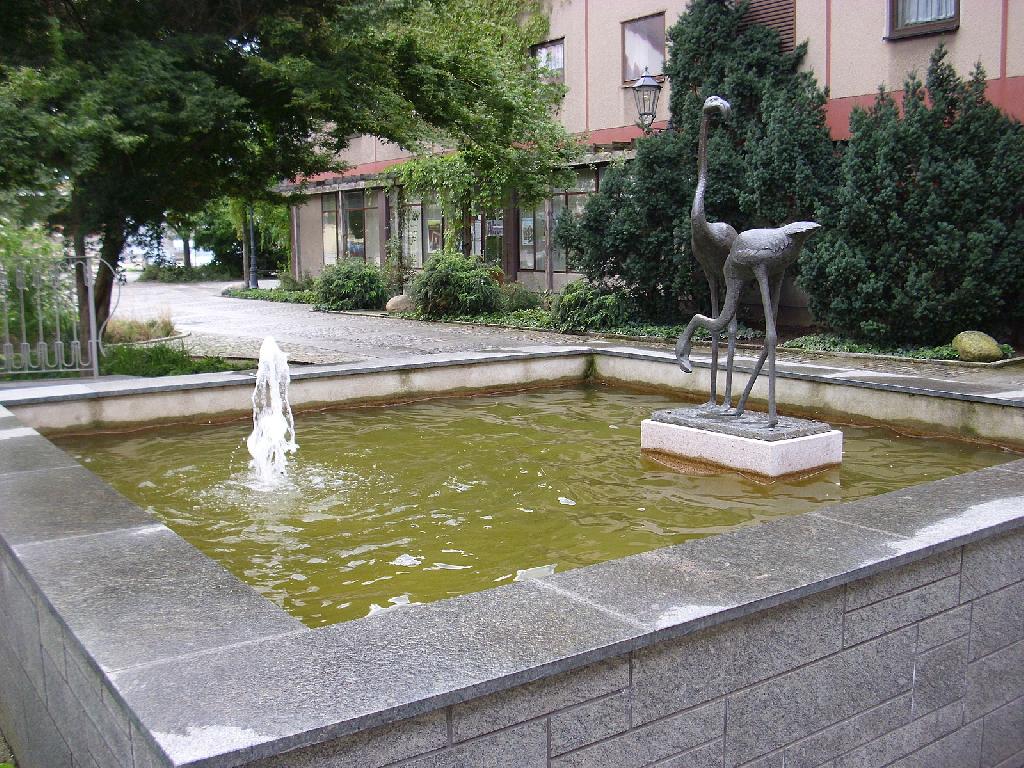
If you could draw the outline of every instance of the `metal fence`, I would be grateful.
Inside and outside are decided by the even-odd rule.
[[[66,260],[47,265],[0,265],[0,342],[3,348],[0,357],[0,373],[7,375],[74,372],[84,372],[99,376],[99,360],[102,353],[101,336],[103,328],[98,328],[94,299],[96,269],[109,267],[95,256],[83,260]],[[87,312],[80,312],[79,294],[76,288],[75,269],[84,268],[85,295],[80,298],[87,304]]]

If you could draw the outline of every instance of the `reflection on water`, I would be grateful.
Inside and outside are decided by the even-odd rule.
[[[428,602],[555,570],[562,571],[785,515],[804,512],[824,503],[872,495],[1006,461],[1015,456],[992,448],[942,440],[905,438],[880,428],[845,428],[844,465],[807,478],[765,485],[732,473],[683,474],[640,455],[639,422],[653,410],[675,405],[661,396],[592,388],[538,391],[502,396],[438,400],[398,407],[344,410],[299,416],[304,448],[291,463],[287,482],[269,492],[248,487],[247,424],[64,438],[57,441],[127,496],[151,510],[187,540],[312,627],[334,623],[409,604]]]

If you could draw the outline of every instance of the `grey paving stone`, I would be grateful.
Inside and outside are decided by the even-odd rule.
[[[434,603],[396,610],[331,627],[128,670],[112,675],[118,690],[168,754],[178,762],[199,761],[229,753],[241,761],[310,745],[309,739],[330,740],[527,683],[547,675],[587,665],[599,651],[604,655],[634,641],[635,629],[589,607],[525,582]]]
[[[960,549],[936,554],[895,570],[850,583],[847,589],[847,610],[851,611],[958,573],[960,568]]]
[[[162,525],[23,545],[18,555],[41,589],[47,593],[69,628],[103,669],[113,670],[211,648],[304,629],[302,624],[237,580]]]
[[[814,768],[881,736],[885,733],[909,722],[911,718],[912,695],[903,694],[874,708],[845,720],[805,738],[784,749],[786,768]]]
[[[96,672],[90,670],[78,654],[73,651],[65,654],[66,681],[68,686],[102,736],[107,747],[113,752],[120,763],[131,766],[131,747],[128,714],[119,708],[115,711],[105,701],[102,693],[104,686]]]
[[[551,761],[551,768],[631,768],[648,765],[722,737],[724,728],[725,702],[720,700],[630,731],[607,740],[561,756]]]
[[[630,692],[623,692],[555,713],[550,716],[551,746],[551,755],[556,756],[585,746],[625,731],[630,727]]]
[[[63,628],[48,606],[44,604],[39,596],[37,596],[36,607],[39,625],[42,649],[50,655],[57,665],[59,673],[63,676],[67,675],[65,664],[65,645]]]
[[[1009,758],[1005,761],[999,764],[996,768],[1024,768],[1024,750],[1023,750],[1015,755]]]
[[[40,471],[0,475],[0,533],[13,546],[65,537],[156,524],[156,520],[80,465]]]
[[[19,665],[13,651],[4,640],[4,632],[0,635],[0,725],[23,766],[30,768],[34,766],[49,768],[72,768],[71,754],[43,701]]]
[[[737,766],[828,726],[853,716],[911,689],[916,627],[911,627],[814,662],[804,667],[729,695],[729,728],[726,738],[726,766]]]
[[[959,576],[952,576],[871,604],[856,610],[847,612],[844,625],[844,646],[850,646],[916,622],[956,606],[959,598]]]
[[[970,623],[971,605],[963,605],[919,622],[918,652],[938,646],[958,637],[966,635],[970,632]]]
[[[30,471],[40,471],[54,468],[79,466],[74,459],[42,436],[34,435],[0,440],[0,475]]]
[[[633,682],[634,697],[633,723],[644,723],[721,696],[731,691],[774,676],[839,650],[842,630],[842,589],[839,588],[669,642],[638,651],[634,655]]]
[[[828,506],[812,514],[896,534],[898,538],[891,544],[893,553],[919,552],[926,554],[938,547],[950,549],[950,543],[966,543],[980,536],[1019,527],[1024,516],[1024,475],[989,468],[857,501]]]
[[[835,768],[880,768],[901,759],[955,731],[960,727],[962,711],[958,703],[932,712],[903,726],[890,731],[860,747],[837,758],[831,765]]]
[[[974,660],[1024,638],[1024,581],[977,598],[973,603],[971,612],[970,659]]]
[[[982,768],[994,768],[1001,763],[1011,759],[1019,753],[1024,752],[1024,695],[985,716],[983,723]]]
[[[892,764],[892,768],[960,768],[977,765],[978,757],[981,750],[982,730],[980,723],[972,723],[907,757]]]
[[[275,757],[246,764],[247,768],[377,768],[445,747],[448,742],[447,717],[444,709],[415,718],[315,746],[289,752]]]
[[[506,768],[513,759],[517,768],[547,768],[547,730],[544,721],[536,721],[484,736],[478,739],[460,744],[425,757],[402,763],[402,768],[496,768]]]
[[[1024,529],[981,541],[964,548],[961,601],[965,602],[1017,582],[1024,580]],[[1020,508],[1024,513],[1024,499]]]
[[[167,768],[172,765],[169,760],[141,733],[137,725],[131,723],[131,738],[134,768]]]
[[[915,718],[958,700],[963,696],[966,688],[966,670],[968,659],[968,637],[962,637],[920,654],[916,659],[913,692],[913,714]]]
[[[454,706],[452,710],[452,739],[458,742],[604,695],[629,686],[629,659],[620,657],[515,688]]]
[[[1013,644],[968,664],[967,689],[964,699],[965,713],[965,722],[970,722],[1019,697],[1024,688],[1024,640]]]
[[[680,755],[656,763],[656,768],[722,768],[724,759],[723,750],[723,741],[719,739],[686,752]]]

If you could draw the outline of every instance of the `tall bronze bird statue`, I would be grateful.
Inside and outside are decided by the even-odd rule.
[[[691,211],[691,238],[692,250],[706,277],[710,289],[712,314],[718,316],[719,286],[724,283],[723,269],[731,247],[737,236],[736,229],[724,222],[708,223],[705,212],[705,191],[707,183],[707,139],[711,115],[717,112],[723,119],[729,116],[731,109],[729,102],[718,96],[710,96],[704,101],[698,147],[698,179]],[[732,393],[732,371],[736,339],[736,323],[731,323],[728,332],[728,348],[726,370],[726,384],[723,406],[727,409],[731,407]],[[709,406],[717,405],[717,384],[720,334],[712,330],[711,349],[711,377]]]
[[[743,414],[748,396],[767,358],[769,363],[768,421],[771,428],[778,423],[775,394],[775,357],[777,338],[775,323],[776,312],[785,271],[796,259],[805,241],[820,225],[814,222],[795,222],[776,229],[755,229],[744,231],[737,236],[730,250],[723,269],[727,292],[722,313],[716,317],[710,318],[699,314],[694,316],[678,339],[676,350],[678,365],[686,373],[693,371],[689,358],[692,335],[697,327],[707,328],[713,334],[720,331],[728,324],[734,322],[742,290],[749,281],[756,280],[759,286],[766,324],[765,343],[751,377],[742,394],[735,412],[736,417]]]

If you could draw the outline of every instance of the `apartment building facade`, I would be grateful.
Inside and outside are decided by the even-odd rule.
[[[404,260],[416,270],[441,247],[447,227],[458,226],[476,254],[484,254],[501,265],[506,277],[535,290],[557,290],[578,276],[567,269],[565,254],[548,241],[549,223],[565,210],[578,210],[600,186],[603,172],[617,156],[629,156],[631,143],[641,136],[631,86],[645,69],[660,76],[667,56],[666,32],[686,10],[689,0],[548,0],[549,38],[532,49],[535,56],[567,87],[559,118],[569,131],[586,136],[588,153],[576,169],[576,183],[569,189],[553,190],[550,205],[520,206],[513,199],[507,207],[466,221],[448,222],[435,200],[402,199],[382,179],[381,174],[409,157],[402,148],[370,136],[356,137],[341,158],[349,166],[344,172],[323,174],[306,180],[307,199],[292,207],[292,272],[295,277],[313,275],[342,259],[359,259],[383,265],[387,238],[400,233]],[[967,73],[980,61],[987,73],[989,98],[1009,114],[1024,120],[1024,0],[751,0],[747,18],[776,28],[786,48],[807,40],[809,49],[804,64],[829,91],[828,125],[835,140],[848,139],[849,116],[854,107],[871,105],[880,83],[900,97],[899,90],[908,71],[924,71],[933,48],[941,40],[950,51],[950,60],[960,73]],[[670,82],[664,81],[654,128],[661,129],[667,124]]]

